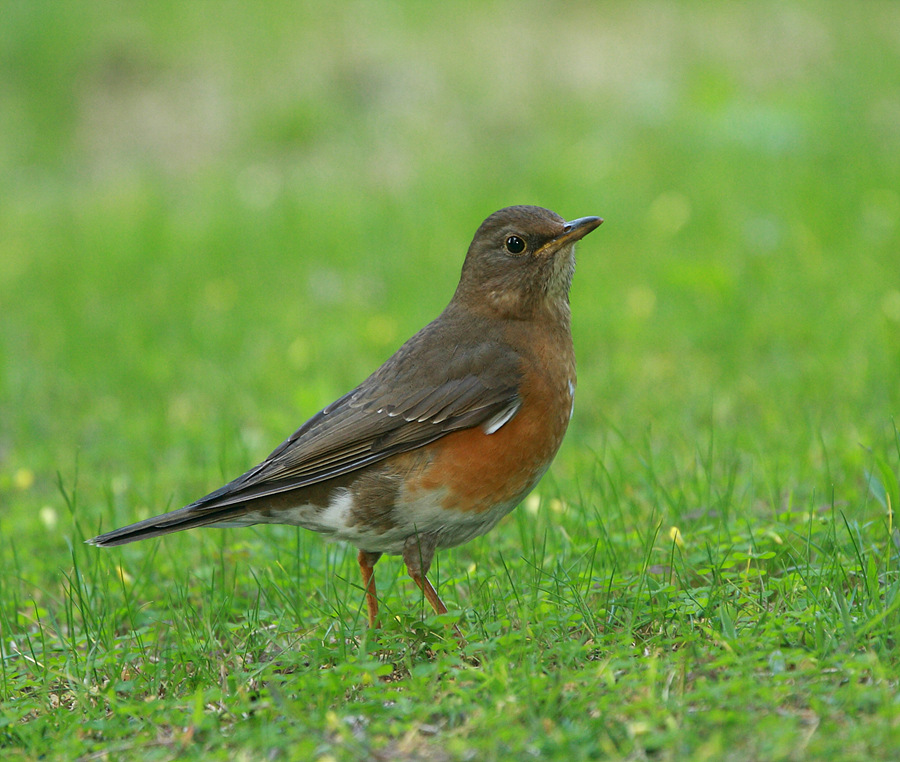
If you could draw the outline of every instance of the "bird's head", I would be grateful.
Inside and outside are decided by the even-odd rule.
[[[454,300],[461,302],[471,309],[483,310],[509,318],[527,319],[544,310],[567,311],[568,294],[575,266],[574,244],[603,223],[599,217],[584,217],[568,222],[552,211],[537,206],[512,206],[500,210],[489,216],[476,231],[465,260],[459,285]]]

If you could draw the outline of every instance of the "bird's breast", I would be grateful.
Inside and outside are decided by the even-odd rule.
[[[532,490],[549,466],[562,441],[572,413],[576,380],[574,358],[568,331],[560,333],[532,331],[522,355],[522,378],[519,390],[521,404],[515,415],[490,434],[479,426],[451,433],[431,445],[428,466],[407,484],[407,495],[412,499],[417,493],[444,490],[442,506],[449,511],[465,513],[489,512],[500,505],[506,513]]]

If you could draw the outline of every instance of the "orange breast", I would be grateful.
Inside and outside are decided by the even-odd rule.
[[[551,462],[561,443],[567,427],[571,409],[574,372],[568,377],[566,364],[551,376],[533,371],[520,390],[522,404],[516,415],[493,434],[487,434],[479,427],[452,433],[432,444],[430,462],[413,485],[409,485],[412,491],[446,489],[442,507],[465,512],[483,512],[499,504],[521,499],[532,488]]]

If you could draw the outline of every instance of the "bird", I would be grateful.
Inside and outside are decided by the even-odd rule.
[[[197,527],[239,527],[270,523],[296,525],[356,547],[370,628],[380,626],[374,566],[382,555],[401,555],[408,573],[437,615],[448,611],[427,575],[436,551],[463,544],[491,530],[533,490],[556,455],[572,415],[576,382],[569,293],[575,267],[574,244],[604,222],[594,215],[568,221],[546,208],[521,205],[507,207],[488,216],[477,230],[468,249],[455,293],[440,315],[414,335],[361,384],[312,416],[260,463],[218,489],[184,507],[97,536],[85,542],[100,547],[116,546]]]

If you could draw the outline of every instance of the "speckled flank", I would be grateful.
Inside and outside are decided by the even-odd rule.
[[[360,473],[352,488],[353,505],[346,522],[346,526],[359,526],[377,534],[383,534],[394,528],[397,523],[394,515],[399,502],[404,476],[396,466],[389,461],[381,467]]]

